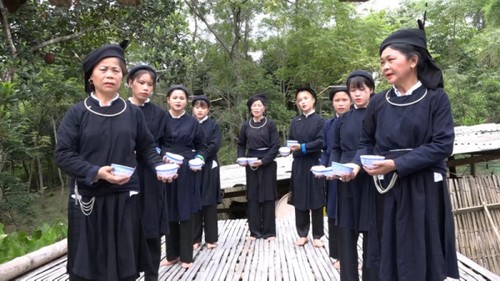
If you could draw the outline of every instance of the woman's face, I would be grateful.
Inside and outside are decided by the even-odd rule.
[[[90,78],[94,87],[94,91],[96,94],[113,95],[117,93],[120,88],[123,76],[123,73],[120,62],[120,59],[113,57],[103,59],[97,63],[92,72]]]
[[[345,91],[341,91],[334,94],[332,101],[332,106],[334,110],[337,114],[341,115],[348,111],[349,111],[351,104],[351,100],[348,94],[349,93],[343,92]]]
[[[296,99],[296,104],[299,109],[305,114],[309,113],[313,110],[314,106],[315,100],[312,94],[307,91],[302,91],[297,94]]]
[[[373,92],[374,91],[365,84],[364,84],[360,87],[350,87],[349,90],[350,95],[352,100],[356,106],[356,107],[360,108],[364,108],[368,105],[370,97],[370,96]]]
[[[259,118],[263,116],[265,111],[265,107],[261,100],[255,100],[257,101],[253,102],[250,108],[250,111],[253,117]]]
[[[204,104],[196,103],[194,107],[193,108],[193,114],[197,120],[201,120],[205,118],[208,114],[210,110],[210,108]]]
[[[380,64],[382,73],[389,83],[397,86],[403,84],[408,80],[417,74],[415,69],[418,61],[418,57],[407,58],[406,55],[397,50],[391,48],[391,46],[387,46],[383,51],[380,57]]]
[[[135,79],[131,81],[129,85],[132,91],[132,96],[143,103],[149,98],[153,91],[154,86],[154,82],[152,77],[150,73],[143,73],[133,78]]]
[[[171,92],[169,97],[167,97],[167,102],[170,108],[171,109],[175,111],[180,112],[184,110],[187,104],[187,99],[186,94],[183,90],[177,89]]]

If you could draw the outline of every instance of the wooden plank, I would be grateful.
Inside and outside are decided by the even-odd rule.
[[[334,281],[341,280],[338,271],[334,269],[328,254],[328,239],[327,218],[325,218],[325,236],[323,240],[325,247],[316,249],[312,244],[312,240],[303,247],[298,247],[294,243],[298,237],[296,233],[294,216],[276,220],[277,232],[277,239],[271,242],[263,239],[252,241],[247,240],[248,228],[247,221],[243,219],[219,221],[219,239],[217,248],[208,250],[204,244],[194,255],[195,259],[193,267],[187,270],[181,268],[180,263],[167,268],[161,267],[159,280],[278,280],[330,280]],[[493,280],[500,281],[495,274],[481,267],[477,263],[460,260],[460,268],[461,280],[467,281],[474,280]],[[54,262],[52,266],[47,265],[42,272],[33,273],[17,280],[68,280],[65,271],[65,259],[61,258],[58,263]],[[469,192],[478,187],[462,181],[462,191]],[[358,241],[358,251],[361,251],[362,240],[361,237]],[[489,256],[489,263],[495,256]],[[472,215],[464,213],[459,216]],[[461,199],[467,203],[466,198]],[[478,232],[472,234],[479,236]],[[484,239],[483,235],[478,239]]]

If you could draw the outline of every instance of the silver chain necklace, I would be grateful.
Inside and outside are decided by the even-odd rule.
[[[249,126],[254,129],[259,129],[263,127],[267,124],[267,117],[264,116],[265,121],[264,122],[262,125],[258,126],[253,126],[251,123],[253,119],[252,117],[249,121]]]
[[[422,97],[412,102],[400,104],[391,102],[389,96],[389,92],[393,89],[390,89],[386,92],[385,97],[386,99],[389,104],[396,106],[403,107],[415,104],[419,102],[425,98],[428,92],[427,88],[425,92],[422,96]]]
[[[123,113],[127,108],[127,102],[125,101],[120,97],[119,98],[124,104],[124,108],[120,112],[113,114],[105,114],[97,112],[90,108],[92,107],[88,105],[87,102],[90,97],[87,97],[84,101],[84,105],[87,110],[97,115],[105,117],[112,117],[117,116]]]

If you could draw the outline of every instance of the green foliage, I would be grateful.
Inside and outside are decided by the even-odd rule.
[[[43,247],[54,243],[66,237],[67,233],[67,225],[58,221],[54,226],[49,226],[48,224],[44,224],[30,235],[23,231],[8,233],[7,235],[4,231],[4,225],[0,223],[0,264],[8,261],[14,258],[21,256],[39,249]]]

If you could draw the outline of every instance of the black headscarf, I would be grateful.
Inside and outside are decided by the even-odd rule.
[[[152,78],[154,84],[156,84],[157,76],[156,70],[152,67],[148,65],[137,65],[129,70],[128,73],[127,81],[129,82],[129,80],[133,77],[135,73],[141,70],[145,70],[151,73],[153,77]]]
[[[169,97],[171,93],[175,90],[181,90],[185,92],[187,98],[190,94],[189,91],[184,85],[180,84],[174,84],[167,89],[167,94],[166,92],[167,97]]]
[[[339,85],[335,86],[332,86],[329,93],[329,100],[332,101],[336,93],[340,92],[344,92],[348,94],[348,90],[346,86],[344,85]]]
[[[102,60],[109,57],[115,57],[121,59],[125,64],[124,49],[120,45],[114,44],[108,44],[110,45],[105,45],[101,47],[90,52],[85,58],[83,62],[84,80],[85,86],[85,90],[89,95],[92,91],[91,84],[89,80],[93,70],[96,65]]]
[[[299,92],[306,91],[308,92],[313,96],[315,100],[317,99],[317,95],[316,93],[311,87],[307,86],[302,86],[304,87],[300,87],[296,90],[295,94],[295,98],[296,98]]]
[[[202,100],[200,101],[205,101],[207,103],[208,107],[211,107],[210,101],[208,97],[204,95],[195,95],[194,97],[193,95],[192,102],[192,106],[194,106],[196,102],[197,101]]]
[[[395,32],[388,36],[381,44],[379,50],[379,56],[385,48],[393,44],[405,44],[415,46],[417,51],[420,53],[422,60],[421,67],[417,68],[417,74],[419,79],[425,87],[430,89],[443,88],[444,84],[442,71],[437,65],[427,49],[426,38],[425,32],[420,29],[403,29]]]
[[[256,101],[261,101],[265,108],[266,106],[267,108],[267,97],[263,94],[257,94],[249,98],[248,102],[247,100],[247,105],[249,112],[251,109],[252,104]]]
[[[349,83],[351,78],[358,76],[360,76],[366,78],[368,81],[367,86],[372,87],[370,88],[375,89],[375,84],[374,80],[372,76],[369,72],[362,70],[354,70],[356,71],[352,71],[348,76],[346,80],[346,84],[348,88],[349,87]]]

